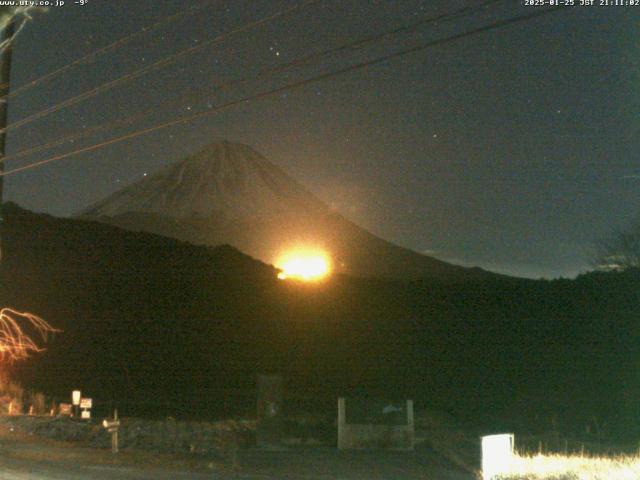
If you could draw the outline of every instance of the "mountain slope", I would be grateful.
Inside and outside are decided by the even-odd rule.
[[[633,436],[640,384],[637,374],[640,273],[600,274],[553,282],[497,278],[478,282],[390,281],[333,276],[328,282],[312,285],[277,280],[275,270],[229,247],[201,247],[148,233],[130,232],[97,222],[62,219],[30,213],[10,204],[5,210],[3,260],[0,264],[0,304],[32,311],[62,330],[48,345],[47,351],[16,367],[20,381],[66,400],[71,389],[80,388],[103,409],[112,399],[124,415],[142,414],[209,417],[255,411],[255,375],[276,370],[285,377],[288,398],[327,399],[326,412],[333,412],[337,394],[412,397],[417,406],[431,404],[474,419],[507,414],[534,427],[553,415],[581,430],[594,417],[620,426],[622,432]]]
[[[470,280],[494,276],[481,270],[458,267],[392,244],[359,227],[333,211],[280,169],[248,146],[227,142],[211,145],[199,152],[119,191],[82,212],[80,218],[97,220],[131,230],[147,231],[203,245],[229,244],[254,257],[272,265],[286,249],[303,246],[325,249],[329,253],[338,272],[364,277],[405,278],[427,277],[447,281]]]

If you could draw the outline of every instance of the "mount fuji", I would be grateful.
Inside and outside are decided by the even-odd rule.
[[[229,244],[254,257],[270,264],[286,249],[298,246],[310,246],[328,251],[337,272],[356,276],[395,279],[431,278],[446,281],[476,280],[495,275],[477,268],[465,268],[453,265],[393,244],[378,237],[341,216],[278,167],[249,146],[224,141],[210,145],[195,154],[168,166],[118,191],[81,212],[79,218],[107,223],[129,230],[150,232],[201,245]]]

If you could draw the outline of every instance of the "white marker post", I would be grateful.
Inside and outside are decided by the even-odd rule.
[[[73,391],[72,392],[72,403],[74,411],[74,416],[78,417],[79,413],[79,408],[81,397],[81,391],[79,390],[75,390]]]
[[[514,434],[499,434],[482,437],[482,468],[483,480],[493,480],[496,476],[509,473],[512,465],[514,454]]]

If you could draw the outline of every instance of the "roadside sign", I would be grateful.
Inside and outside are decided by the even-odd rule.
[[[89,410],[82,410],[81,415],[81,419],[91,419],[91,411]]]
[[[92,407],[92,399],[90,398],[81,398],[79,404],[81,409],[91,409]]]

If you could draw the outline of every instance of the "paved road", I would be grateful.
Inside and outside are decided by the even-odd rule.
[[[290,479],[313,480],[398,480],[402,479],[443,480],[474,480],[473,476],[446,466],[423,465],[419,472],[411,462],[401,463],[374,460],[362,461],[348,465],[332,461],[323,464],[324,468],[319,468],[314,471],[311,465],[303,466],[299,463],[287,464],[288,457],[279,456],[261,459],[269,465],[259,469],[249,468],[235,475],[216,472],[202,472],[148,469],[143,467],[96,465],[81,465],[62,462],[17,460],[12,458],[6,458],[0,455],[0,479],[5,480],[158,480],[184,479],[203,480],[208,479],[231,480],[285,480]]]
[[[94,480],[172,480],[189,479],[198,480],[223,479],[219,475],[211,473],[207,474],[191,472],[182,473],[173,471],[143,470],[126,467],[120,467],[62,464],[46,462],[30,462],[0,459],[0,479],[5,480],[83,480],[87,479]]]
[[[341,452],[331,448],[320,448],[292,450],[281,452],[243,451],[238,459],[242,469],[235,474],[221,470],[206,470],[207,460],[203,459],[199,471],[172,466],[164,468],[146,466],[143,462],[154,460],[153,454],[135,456],[135,460],[124,465],[110,465],[108,452],[86,449],[71,446],[4,438],[0,442],[0,480],[178,480],[182,479],[205,480],[217,479],[224,480],[379,480],[475,480],[473,475],[454,467],[441,457],[428,450],[410,453],[404,452]]]

